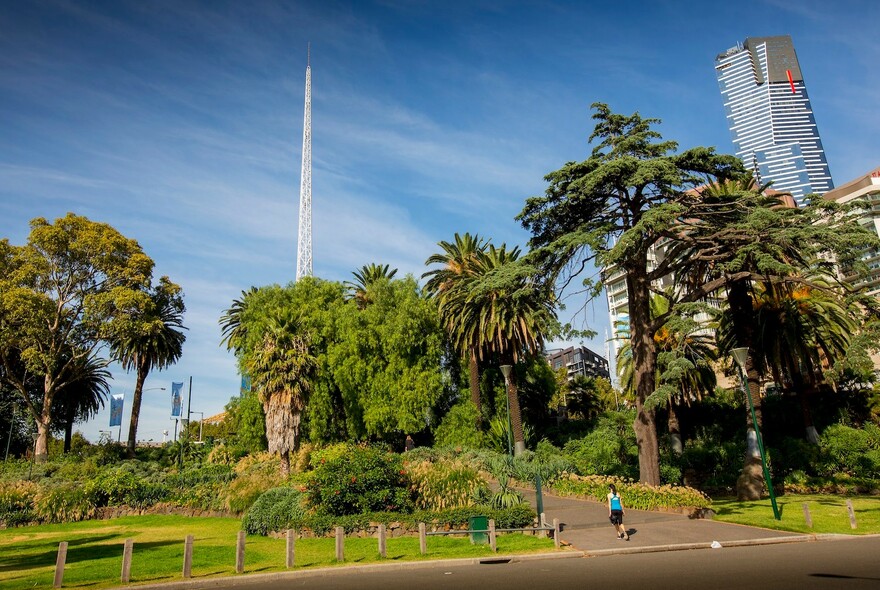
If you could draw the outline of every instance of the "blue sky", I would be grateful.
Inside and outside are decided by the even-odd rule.
[[[834,180],[838,185],[877,167],[880,130],[880,46],[871,33],[880,16],[876,1],[603,2],[527,1],[230,2],[154,1],[76,2],[45,0],[0,3],[0,236],[23,245],[32,217],[57,218],[70,211],[110,224],[137,241],[156,262],[156,275],[168,275],[186,291],[188,338],[181,361],[170,370],[150,375],[145,396],[138,438],[160,440],[170,422],[170,382],[193,379],[192,409],[211,416],[239,389],[234,359],[219,346],[218,316],[244,288],[294,279],[306,47],[312,43],[313,206],[314,274],[343,281],[364,264],[379,262],[419,276],[438,242],[464,231],[523,246],[529,237],[514,220],[526,198],[544,192],[543,176],[568,161],[587,158],[591,102],[606,102],[617,112],[661,118],[661,133],[686,148],[704,144],[732,152],[713,66],[714,56],[750,36],[792,34]],[[607,306],[601,301],[587,305],[574,322],[605,334]],[[93,440],[107,427],[109,408],[79,429]],[[114,370],[113,392],[131,394],[134,376]],[[573,296],[563,319],[585,303]],[[602,337],[585,344],[602,354]]]

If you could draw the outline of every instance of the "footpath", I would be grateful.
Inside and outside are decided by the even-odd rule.
[[[595,555],[708,548],[715,542],[720,543],[722,547],[808,541],[815,540],[816,536],[719,522],[705,518],[693,518],[677,513],[636,510],[627,508],[624,523],[630,535],[630,541],[618,540],[613,526],[609,522],[607,505],[595,501],[560,497],[543,493],[544,512],[548,524],[558,517],[561,524],[560,541],[587,555]],[[532,505],[536,507],[535,490],[520,489]]]

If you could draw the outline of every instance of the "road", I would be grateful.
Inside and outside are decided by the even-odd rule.
[[[281,590],[303,588],[321,590],[380,590],[417,588],[421,590],[485,590],[493,588],[538,590],[564,588],[663,590],[681,590],[698,589],[717,590],[768,589],[779,590],[846,589],[880,589],[880,536],[785,544],[606,556],[589,558],[543,559],[518,562],[473,565],[421,564],[390,569],[341,569],[330,573],[308,572],[286,574],[284,579],[260,576],[227,580],[228,587],[238,589]],[[223,581],[216,579],[217,587],[225,587]]]

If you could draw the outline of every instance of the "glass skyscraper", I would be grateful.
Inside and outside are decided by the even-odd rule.
[[[772,181],[774,190],[789,192],[800,205],[809,193],[823,194],[834,187],[801,71],[790,36],[752,37],[715,57],[715,67],[729,127],[736,152],[746,167],[754,171],[761,183]]]

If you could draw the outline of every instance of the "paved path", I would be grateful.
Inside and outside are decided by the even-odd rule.
[[[717,541],[723,544],[733,542],[784,542],[804,539],[805,535],[719,522],[708,519],[692,519],[683,514],[627,509],[624,521],[631,538],[629,542],[618,540],[614,527],[609,523],[607,505],[595,501],[553,496],[543,493],[544,510],[548,524],[558,517],[562,526],[561,541],[570,543],[573,548],[592,554],[600,554],[608,550],[644,551],[649,550],[671,549],[671,545],[679,545],[704,544]],[[531,490],[521,490],[534,508],[536,505],[535,492]]]

